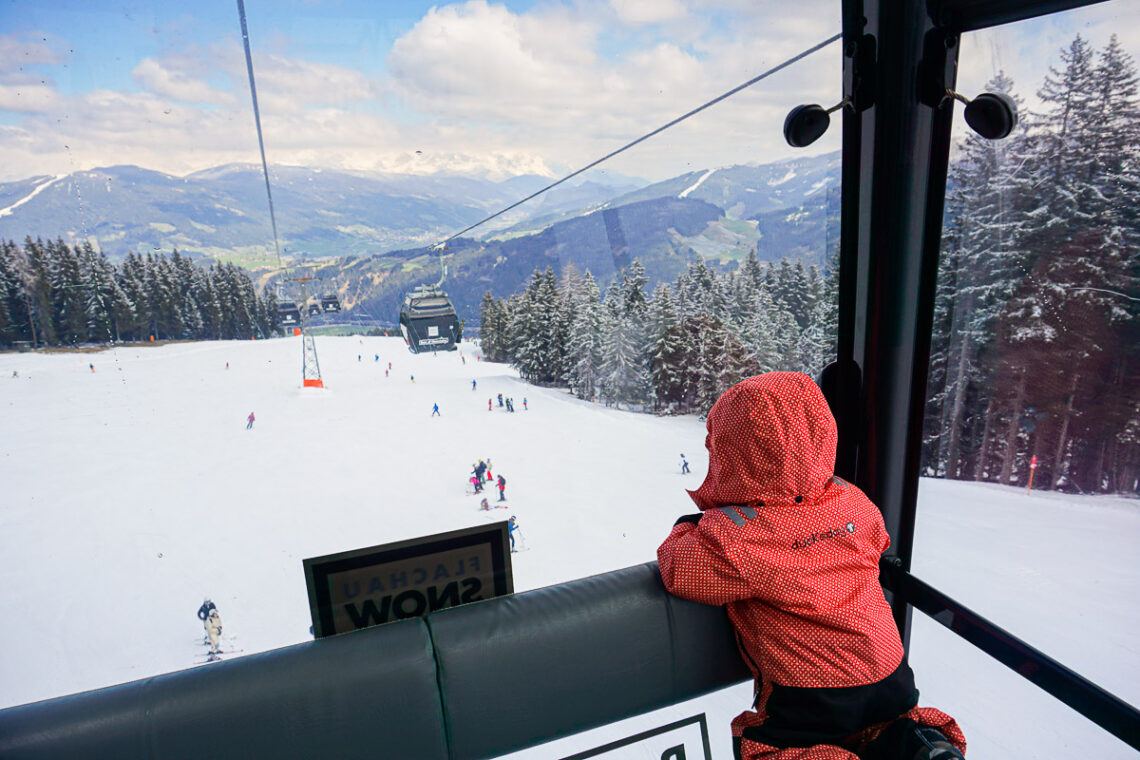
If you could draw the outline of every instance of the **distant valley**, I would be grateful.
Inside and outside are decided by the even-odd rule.
[[[652,184],[625,179],[562,185],[452,242],[447,253],[448,273],[444,285],[462,315],[475,321],[484,291],[503,298],[518,290],[537,268],[589,270],[604,288],[620,268],[637,258],[645,267],[651,285],[671,281],[697,257],[728,267],[755,248],[762,261],[789,257],[820,265],[838,244],[840,159],[838,153],[770,164],[697,171]],[[322,169],[271,166],[273,200],[285,262],[311,266],[322,290],[337,292],[346,308],[337,318],[367,324],[394,323],[404,291],[441,278],[440,260],[427,247],[546,186],[552,180],[534,175],[499,182],[456,176],[366,175]],[[177,177],[130,166],[109,167],[58,177],[41,176],[0,184],[0,239],[60,238],[73,244],[87,239],[115,261],[131,251],[179,251],[195,258],[235,262],[253,271],[267,287],[279,278],[262,172],[255,165],[231,165]]]

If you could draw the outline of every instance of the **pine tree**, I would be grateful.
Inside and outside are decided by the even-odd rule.
[[[602,350],[603,338],[608,329],[606,314],[601,302],[600,292],[592,275],[587,271],[584,277],[577,309],[577,317],[570,327],[568,341],[566,381],[572,392],[580,398],[590,400],[595,398],[601,387],[600,375],[602,362]]]
[[[657,408],[676,408],[683,400],[683,335],[672,300],[669,286],[662,284],[656,290],[650,302],[649,312],[650,350],[650,372],[654,401]]]

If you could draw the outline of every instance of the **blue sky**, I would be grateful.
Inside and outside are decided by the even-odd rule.
[[[249,0],[245,2],[269,161],[370,171],[471,172],[500,177],[527,172],[557,175],[585,164],[833,34],[838,28],[839,0],[803,0],[793,6],[773,0],[539,0],[528,2],[469,0],[455,3]],[[259,161],[235,1],[225,0],[198,3],[0,0],[0,181],[128,162],[177,175],[225,163]],[[802,102],[835,103],[840,97],[840,47],[835,45],[618,158],[609,170],[656,180],[696,168],[791,158],[798,155],[782,142],[781,126],[788,109]],[[1114,30],[1134,57],[1140,50],[1140,12],[1125,0],[1116,0],[1072,13],[971,35],[962,43],[961,89],[973,95],[1000,65],[1011,73],[1029,102],[1055,52],[1079,31],[1099,48]],[[839,130],[831,130],[813,152],[837,149]]]

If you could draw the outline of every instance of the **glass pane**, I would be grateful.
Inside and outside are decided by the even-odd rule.
[[[840,161],[837,127],[805,151],[787,148],[780,128],[789,109],[806,101],[831,106],[842,98],[838,43],[473,230],[464,229],[836,33],[840,3],[829,0],[779,15],[747,4],[544,3],[246,4],[274,216],[270,214],[239,23],[233,3],[191,9],[166,3],[47,4],[20,0],[0,9],[0,345],[3,378],[0,538],[4,599],[23,619],[0,636],[0,705],[16,704],[181,669],[206,660],[205,630],[195,614],[208,596],[220,614],[222,659],[308,640],[310,620],[301,561],[308,558],[518,517],[515,589],[526,590],[650,560],[705,471],[701,415],[733,380],[770,368],[817,372],[834,352]],[[399,327],[401,305],[419,287],[439,289],[418,334],[436,349],[410,354]],[[502,504],[493,485],[484,511],[468,477],[479,458],[506,478]]]
[[[968,743],[967,757],[980,759],[1017,757],[1027,760],[1046,760],[1057,757],[1094,757],[1106,760],[1120,760],[1135,757],[1135,750],[945,628],[924,615],[916,612],[913,622],[909,655],[920,694],[919,704],[935,706],[954,715],[965,732]]]
[[[1138,488],[1140,410],[1138,306],[1140,123],[1137,95],[1137,39],[1116,34],[1138,19],[1135,8],[1119,1],[968,35],[962,41],[959,91],[972,98],[984,91],[1005,93],[1017,102],[1021,119],[1013,133],[1002,141],[987,141],[972,132],[957,114],[938,286],[925,426],[914,563],[915,574],[1127,701],[1140,705],[1140,687],[1126,675],[1140,669],[1140,657],[1130,643],[1140,610],[1130,598],[1140,576]],[[1051,723],[1020,709],[1010,717],[1038,728]],[[1053,756],[1056,745],[1041,739],[1036,756]]]

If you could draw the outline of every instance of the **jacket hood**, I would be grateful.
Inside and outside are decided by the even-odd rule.
[[[810,504],[819,499],[833,474],[837,441],[836,423],[822,392],[809,376],[794,372],[771,372],[744,380],[730,388],[717,400],[707,418],[706,447],[709,453],[709,469],[705,481],[696,491],[687,491],[701,510],[734,504],[777,503],[795,502],[797,497]]]

